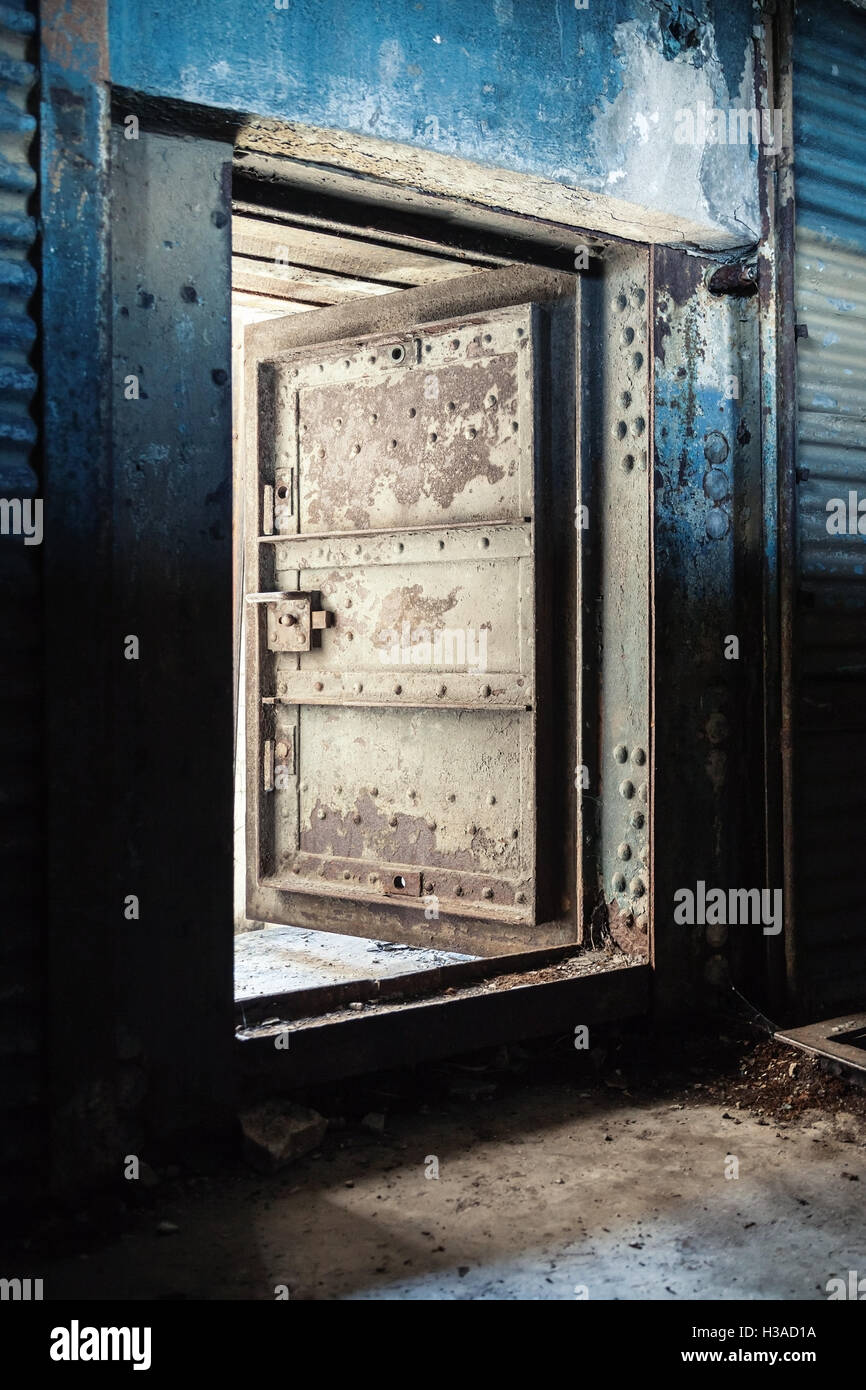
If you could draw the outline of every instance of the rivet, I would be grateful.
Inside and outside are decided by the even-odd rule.
[[[362,548],[361,545],[356,545],[354,549],[354,553],[359,556],[362,552]]]
[[[493,889],[488,887],[483,890],[482,897],[485,899],[493,899]]]
[[[343,880],[349,880],[351,876],[350,871],[347,869],[343,871]]]
[[[483,341],[489,344],[492,340],[492,335],[488,333],[484,335]]]
[[[521,326],[516,329],[516,337],[521,339],[524,335],[524,330]]]
[[[460,340],[455,338],[451,340],[450,347],[451,345],[452,350],[457,350],[460,346]]]
[[[429,434],[429,439],[431,443],[435,443],[439,437],[436,432],[431,431]]]
[[[646,783],[640,785],[639,793],[639,797],[642,802],[646,803],[648,799],[648,788]]]
[[[491,806],[496,805],[496,796],[492,793],[487,796],[487,804]]]
[[[467,825],[467,833],[470,837],[474,837],[477,832],[477,827],[473,824]]]
[[[453,792],[448,794],[448,799],[449,803],[454,803],[456,800],[456,796]]]
[[[626,745],[620,744],[613,749],[613,755],[616,761],[623,764],[627,759],[628,755],[628,751]]]
[[[434,818],[428,817],[425,822],[427,827],[430,831],[435,831],[437,827],[437,824]]]
[[[625,799],[629,799],[634,796],[635,789],[633,784],[630,780],[625,780],[620,784],[619,789],[620,793]]]
[[[446,408],[449,413],[452,413],[456,411],[456,403],[452,401],[449,401]]]
[[[478,543],[478,548],[484,549],[489,547],[490,542],[488,537],[480,537]]]
[[[389,446],[391,450],[395,450],[398,446],[398,440],[392,439]]]
[[[325,819],[327,813],[324,807],[317,810],[317,818],[321,820]]]
[[[379,418],[377,413],[372,413],[369,417],[369,423],[373,424],[377,423]]]
[[[314,684],[314,689],[319,692],[323,690],[323,683],[320,681],[316,681]]]
[[[630,846],[626,841],[619,844],[617,850],[617,854],[620,859],[624,861],[630,859],[632,851]]]
[[[622,463],[623,471],[627,473],[633,471],[635,462],[633,454],[627,454],[624,458]]]
[[[519,430],[519,424],[517,420],[513,420],[511,426],[512,432],[516,434]]]
[[[492,693],[490,685],[484,685],[481,690],[481,694],[485,697],[489,697]]]
[[[469,427],[466,432],[466,437],[471,440],[475,438],[477,433],[476,429],[473,427]]]
[[[395,545],[395,551],[399,553],[403,552],[405,547],[403,542],[397,542]]]
[[[445,695],[447,691],[446,685],[440,684],[437,691],[438,696],[441,697]]]
[[[363,689],[363,684],[359,682],[354,685],[353,690],[354,688],[354,693],[358,694],[362,693]]]
[[[361,446],[359,442],[357,442],[353,445],[352,452],[355,455],[359,454],[361,450]]]
[[[417,412],[415,408],[411,407],[408,411],[409,418],[415,418]]]
[[[397,695],[402,694],[402,687],[399,683],[394,685],[393,692]]]
[[[487,403],[488,407],[493,408],[497,405],[498,399],[494,393],[489,393],[486,404]]]
[[[353,821],[356,825],[361,823],[361,817],[360,813],[356,812],[352,816]]]
[[[354,641],[354,635],[352,631],[347,631],[345,635],[347,641]]]
[[[392,815],[389,819],[389,825],[392,827],[396,827],[398,823],[398,819],[396,815]]]
[[[281,680],[278,684],[277,689],[279,694],[285,694],[287,691],[287,683]]]
[[[376,362],[377,359],[375,354],[373,354],[368,357],[368,362],[372,364]]]
[[[639,855],[641,862],[645,865],[647,865],[650,857],[650,850],[649,845],[644,845],[641,849]]]
[[[632,759],[635,764],[639,766],[644,764],[646,760],[646,754],[643,748],[638,747],[633,750]]]
[[[289,614],[283,614],[279,619],[280,625],[287,626],[292,626],[297,623],[297,619],[295,615]]]
[[[455,891],[455,896],[459,897],[462,896],[464,891],[462,885],[458,884],[455,888],[454,893]]]
[[[371,797],[377,797],[379,793],[379,790],[377,786],[372,786],[370,789],[370,793]]]
[[[522,891],[517,893],[515,898],[516,902],[522,904],[526,902],[526,894]]]
[[[645,886],[642,879],[635,877],[629,885],[631,894],[636,897],[642,896],[645,890]]]
[[[613,891],[619,893],[625,891],[625,878],[621,873],[613,874],[612,883]]]
[[[633,826],[637,828],[642,828],[645,820],[644,814],[640,810],[635,810],[631,815],[630,819]]]
[[[440,550],[444,550],[445,546],[445,541],[441,539],[438,542],[438,547]]]
[[[408,790],[407,795],[410,800],[413,800],[417,798],[417,794],[416,789],[412,788]]]
[[[519,836],[519,830],[516,828],[514,828],[511,833],[513,839],[517,839]]]
[[[634,340],[635,332],[633,328],[627,325],[622,331],[621,338],[622,343],[627,346],[631,345]]]

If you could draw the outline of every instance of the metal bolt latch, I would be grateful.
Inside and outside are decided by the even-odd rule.
[[[267,604],[268,649],[272,651],[297,653],[311,650],[321,631],[333,624],[334,614],[320,607],[320,594],[277,591],[246,595],[247,603]]]

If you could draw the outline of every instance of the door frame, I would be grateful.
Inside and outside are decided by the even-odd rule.
[[[118,931],[118,892],[128,883],[129,847],[124,829],[102,814],[93,823],[80,809],[111,800],[95,776],[114,704],[124,699],[113,642],[94,626],[91,614],[110,588],[114,561],[102,517],[112,484],[109,428],[115,389],[106,372],[111,334],[111,234],[108,130],[111,112],[136,112],[143,128],[167,131],[177,138],[232,141],[242,152],[244,132],[262,124],[245,115],[132,92],[111,85],[105,0],[88,8],[89,44],[69,42],[64,5],[52,0],[42,8],[43,95],[40,155],[43,185],[54,191],[44,208],[43,349],[50,368],[43,379],[46,434],[46,506],[65,519],[65,535],[46,557],[46,637],[49,663],[63,650],[66,694],[49,701],[46,758],[52,772],[48,819],[53,845],[48,887],[49,1012],[56,1065],[53,1081],[58,1181],[69,1185],[100,1162],[116,1131],[117,1035],[126,1025],[126,1005],[115,989],[113,973],[89,969]],[[353,191],[399,209],[422,195],[443,220],[491,234],[538,241],[545,247],[595,246],[650,258],[646,246],[686,241],[685,230],[648,214],[629,225],[630,240],[617,236],[616,200],[561,188],[549,181],[509,171],[506,181],[493,176],[482,203],[468,187],[463,198],[451,197],[448,180],[455,167],[473,166],[406,147],[402,182],[376,182],[368,153],[349,135],[341,140],[339,171]],[[195,1046],[175,1046],[170,1074],[147,1063],[168,1126],[192,1121],[201,1113],[227,1115],[233,1086],[225,1066],[224,1019],[231,1002],[231,976],[222,965],[209,1010],[196,1025]],[[327,187],[334,174],[311,157],[320,134],[286,122],[268,122],[268,138],[290,183],[292,172],[308,187]],[[157,948],[170,956],[180,989],[199,990],[201,937],[168,919],[149,923]],[[231,893],[223,902],[206,863],[194,867],[207,939],[232,937]],[[231,838],[232,806],[230,794],[203,807],[209,831]],[[155,522],[139,537],[144,555],[179,523],[168,517]],[[232,759],[232,721],[228,720],[223,746],[208,749],[208,757]],[[209,669],[211,636],[203,628],[192,649]],[[219,499],[219,524],[231,528],[230,491]],[[691,245],[718,246],[700,227],[688,229]],[[144,989],[158,1027],[163,1013],[150,982]],[[764,359],[769,409],[774,405],[772,357]],[[81,712],[78,734],[70,739],[70,710]],[[112,756],[122,767],[125,750],[118,744]],[[541,206],[555,209],[553,218],[538,215]],[[425,172],[439,160],[440,178]],[[229,358],[213,370],[231,371]]]

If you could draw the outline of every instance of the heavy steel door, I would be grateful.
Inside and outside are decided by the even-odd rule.
[[[246,546],[248,769],[248,915],[405,942],[471,945],[481,951],[574,939],[574,921],[560,912],[565,893],[538,838],[545,806],[564,805],[561,784],[575,758],[561,746],[554,759],[540,730],[558,726],[549,649],[557,637],[551,603],[553,569],[563,533],[574,543],[573,508],[566,528],[549,520],[568,499],[551,497],[554,475],[574,473],[573,279],[539,273],[536,299],[409,325],[359,340],[291,347],[294,318],[247,330],[247,399],[254,402],[247,439]],[[553,356],[565,372],[566,404],[552,405]],[[501,273],[471,277],[475,293],[485,280],[510,283]]]

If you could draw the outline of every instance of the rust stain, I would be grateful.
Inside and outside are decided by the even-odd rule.
[[[95,81],[108,81],[108,39],[107,8],[105,0],[43,0],[40,9],[42,43],[49,60],[66,70],[77,71]]]
[[[326,386],[301,393],[301,458],[303,525],[315,529],[364,529],[390,514],[395,521],[425,498],[445,516],[457,497],[465,493],[477,479],[492,485],[517,474],[519,450],[515,434],[517,394],[515,354],[505,354],[467,366],[466,362],[423,372],[423,366],[384,381],[365,381],[352,386]],[[479,520],[484,518],[483,500],[479,498]]]
[[[372,640],[375,647],[388,648],[392,644],[394,631],[401,632],[403,622],[408,623],[412,632],[412,641],[430,640],[437,626],[441,625],[444,615],[456,606],[458,590],[453,588],[444,598],[425,597],[421,584],[413,584],[398,588],[385,595],[380,605],[379,618]]]

